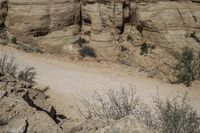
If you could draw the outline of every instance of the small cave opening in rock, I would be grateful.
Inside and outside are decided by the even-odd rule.
[[[47,35],[48,33],[48,31],[46,30],[39,30],[33,29],[31,30],[30,31],[31,35],[35,36],[33,37],[38,37]]]

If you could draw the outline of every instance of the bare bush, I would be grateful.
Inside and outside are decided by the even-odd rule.
[[[18,75],[18,79],[21,80],[31,83],[33,83],[35,79],[36,74],[35,69],[36,68],[30,67],[26,67],[24,70],[20,71]]]
[[[0,76],[10,75],[11,76],[15,77],[17,65],[15,63],[15,58],[11,56],[7,56],[9,55],[5,53],[1,53],[3,54],[0,54]]]
[[[185,97],[177,97],[173,99],[166,98],[165,100],[164,100],[159,97],[155,98],[154,100],[155,106],[154,111],[155,109],[155,121],[156,129],[161,132],[164,133],[199,133],[200,131],[200,118],[196,111],[190,106],[187,99],[187,95],[183,96]]]
[[[81,114],[87,119],[99,118],[102,119],[112,119],[117,120],[125,117],[131,115],[139,121],[143,123],[147,126],[161,133],[200,133],[200,117],[197,113],[189,104],[187,94],[182,97],[176,97],[172,99],[168,98],[164,99],[160,98],[160,96],[153,98],[154,106],[151,107],[144,103],[140,101],[139,97],[136,95],[136,91],[132,88],[127,89],[123,88],[118,91],[112,90],[108,90],[105,94],[101,94],[95,91],[92,100],[92,102],[84,97],[81,97],[80,100],[83,105],[78,107]]]
[[[105,118],[114,119],[116,120],[135,113],[137,112],[137,107],[139,104],[139,97],[136,96],[136,93],[134,89],[132,88],[127,89],[123,88],[118,91],[115,91],[111,89],[106,92],[102,96],[99,92],[95,91],[94,94],[92,101],[94,102],[91,102],[85,98],[84,97],[80,97],[80,100],[83,105],[84,109],[85,110],[81,110],[80,108],[78,108],[82,115],[87,119],[95,117],[101,118],[101,119]]]

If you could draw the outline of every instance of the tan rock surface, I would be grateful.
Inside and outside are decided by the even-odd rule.
[[[86,0],[82,2],[74,0],[44,0],[40,1],[34,0],[10,0],[8,3],[8,13],[6,19],[5,18],[5,9],[1,5],[0,12],[0,17],[3,12],[4,19],[1,19],[3,25],[4,20],[7,28],[8,36],[16,36],[19,42],[24,42],[39,46],[41,48],[45,51],[58,54],[70,54],[77,57],[79,49],[73,46],[73,42],[80,36],[85,37],[90,43],[88,44],[96,50],[98,58],[102,60],[116,62],[119,60],[126,60],[130,66],[136,66],[150,72],[155,70],[160,72],[168,77],[171,75],[171,67],[174,63],[173,53],[180,51],[183,47],[188,46],[192,47],[197,51],[200,47],[200,43],[195,39],[188,36],[195,31],[197,38],[200,33],[200,9],[199,0],[194,1],[186,0],[182,1],[146,0],[139,1],[119,0],[114,1],[102,0],[98,1],[92,0]],[[143,56],[140,55],[141,51],[141,46],[144,42],[156,48],[150,52],[152,53]],[[119,50],[121,46],[129,49],[123,53]],[[132,37],[132,41],[127,41],[128,36]],[[4,4],[3,0],[0,2]]]

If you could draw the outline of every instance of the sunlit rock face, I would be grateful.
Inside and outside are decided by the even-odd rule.
[[[199,18],[198,11],[199,7],[196,3],[188,2],[158,2],[163,0],[143,0],[139,2],[138,1],[120,0],[82,0],[84,1],[73,0],[9,0],[9,3],[5,0],[1,0],[0,17],[1,17],[0,24],[4,23],[8,29],[8,31],[14,34],[26,35],[30,35],[34,37],[39,37],[51,34],[56,31],[56,34],[63,34],[59,36],[72,36],[77,34],[81,31],[86,32],[91,32],[90,39],[94,41],[103,41],[108,42],[113,41],[115,34],[123,34],[124,30],[124,26],[128,24],[136,24],[139,22],[143,22],[147,23],[149,29],[156,30],[166,30],[169,28],[181,28],[186,27],[195,28],[199,26],[198,20]],[[198,3],[198,0],[195,1]]]
[[[72,44],[81,36],[87,39],[91,43],[89,43],[96,51],[98,56],[100,56],[102,60],[115,61],[120,57],[120,63],[127,59],[129,65],[139,66],[146,69],[147,67],[151,71],[156,69],[156,71],[165,72],[163,75],[169,74],[170,69],[170,65],[173,61],[172,53],[179,51],[182,47],[189,46],[197,50],[200,46],[197,38],[200,37],[200,0],[176,0],[178,1],[165,0],[86,0],[78,1],[80,0],[33,0],[0,0],[0,25],[5,25],[7,30],[8,35],[15,36],[18,41],[40,46],[47,51],[54,53],[77,53],[78,49]],[[150,44],[155,48],[150,56],[140,56],[141,51],[140,46],[144,43]],[[120,51],[121,46],[126,47],[129,51]],[[190,37],[191,33],[195,33],[196,39]],[[128,36],[131,41],[130,43],[128,40]]]
[[[9,30],[15,33],[16,32],[26,33],[35,36],[40,36],[48,34],[50,32],[65,28],[65,27],[70,26],[77,23],[78,20],[79,22],[80,5],[79,3],[75,1],[63,0],[39,0],[41,1],[35,0],[9,0],[8,4],[9,8],[5,23]]]

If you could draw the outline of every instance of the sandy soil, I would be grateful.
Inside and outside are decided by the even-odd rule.
[[[152,96],[156,96],[157,92],[163,97],[171,97],[177,95],[181,95],[188,91],[191,101],[191,105],[200,112],[200,83],[194,83],[191,88],[187,88],[183,85],[173,85],[165,83],[156,79],[152,79],[148,78],[140,73],[129,75],[130,72],[129,69],[118,67],[114,66],[111,64],[97,64],[93,66],[90,63],[90,67],[77,64],[69,63],[65,61],[61,61],[54,59],[44,57],[38,54],[28,54],[17,50],[12,48],[4,47],[0,47],[0,50],[11,54],[16,57],[16,61],[20,68],[27,66],[31,66],[35,67],[38,74],[36,81],[40,84],[51,88],[48,92],[51,98],[48,100],[53,104],[63,113],[68,116],[74,117],[78,117],[76,111],[76,104],[78,104],[76,100],[76,96],[79,95],[91,96],[91,93],[95,90],[103,91],[109,88],[117,89],[123,86],[129,86],[131,85],[137,88],[137,94],[147,103],[152,104]]]

